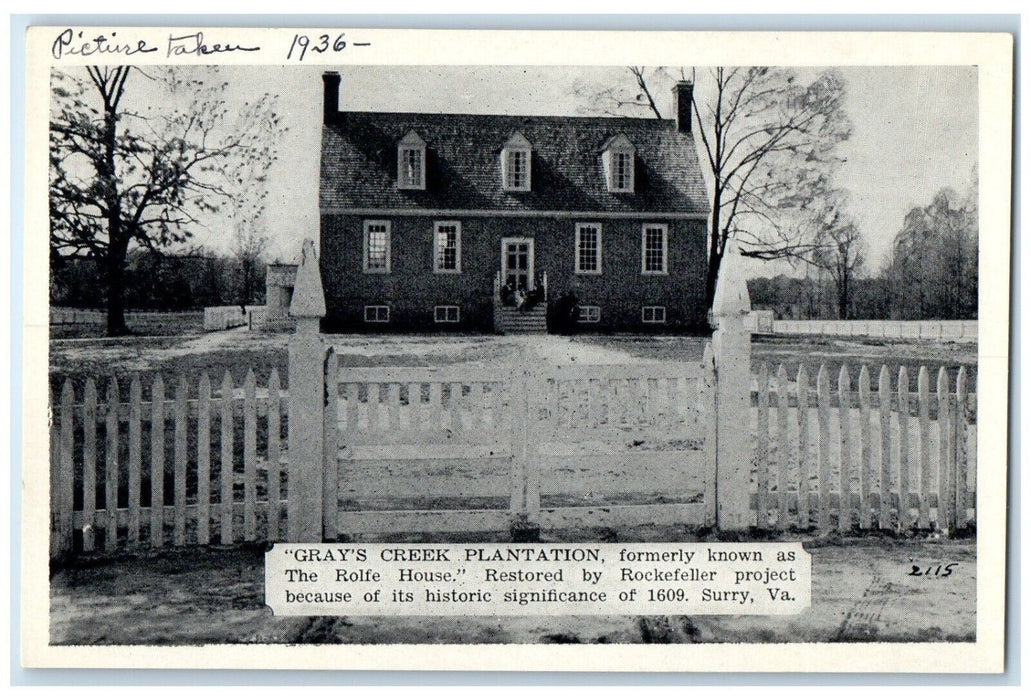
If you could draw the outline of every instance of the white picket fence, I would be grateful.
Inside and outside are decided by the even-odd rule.
[[[281,390],[277,371],[272,369],[265,388],[259,390],[253,370],[248,372],[242,387],[237,387],[228,372],[215,388],[205,372],[194,386],[181,374],[167,393],[162,376],[154,377],[145,395],[143,382],[137,375],[131,381],[126,402],[114,377],[108,381],[103,400],[98,395],[97,382],[88,378],[78,398],[70,380],[66,380],[53,410],[50,439],[51,477],[51,554],[55,556],[77,552],[135,550],[143,548],[280,540],[286,492],[283,483],[286,392]]]
[[[815,527],[843,531],[878,529],[904,532],[911,529],[962,530],[973,522],[976,466],[976,433],[974,395],[968,392],[966,368],[960,367],[952,382],[945,367],[939,368],[935,390],[931,390],[929,369],[919,367],[916,393],[911,393],[908,369],[901,366],[895,382],[886,365],[879,370],[876,389],[871,386],[871,374],[864,364],[856,376],[843,364],[833,392],[828,368],[821,364],[813,387],[805,364],[790,381],[783,364],[772,374],[762,366],[754,399],[757,410],[755,490],[758,527],[775,529]]]
[[[511,372],[472,368],[341,368],[332,352],[326,362],[324,488],[325,538],[370,532],[502,531],[518,513],[545,528],[663,523],[709,526],[716,520],[714,393],[711,350],[701,363],[643,363],[632,366],[543,367]],[[148,383],[134,376],[125,397],[111,378],[102,397],[93,378],[78,392],[65,380],[54,410],[51,432],[52,555],[283,540],[288,528],[288,394],[274,369],[260,388],[252,370],[238,386],[227,372],[216,387],[204,373],[194,384],[181,375],[167,388],[160,375]],[[865,366],[856,374],[843,367],[833,391],[828,369],[821,365],[814,382],[804,364],[795,377],[761,368],[744,423],[754,428],[754,464],[748,481],[750,525],[772,530],[963,530],[975,522],[976,407],[964,367],[951,380],[943,367],[932,392],[928,368],[919,368],[915,393],[905,366],[895,378],[882,366],[875,387]]]

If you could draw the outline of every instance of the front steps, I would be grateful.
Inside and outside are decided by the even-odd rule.
[[[496,332],[507,334],[547,334],[546,304],[540,303],[533,308],[525,311],[520,311],[513,307],[501,307],[495,311],[495,328]]]

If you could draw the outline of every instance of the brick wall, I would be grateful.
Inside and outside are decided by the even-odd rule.
[[[320,263],[327,304],[326,330],[402,331],[422,329],[493,331],[492,302],[494,277],[500,269],[502,237],[525,237],[534,239],[536,273],[547,270],[551,304],[568,291],[575,294],[580,304],[601,306],[601,323],[583,325],[589,331],[633,330],[659,332],[699,327],[704,323],[705,222],[698,220],[481,217],[447,217],[462,222],[461,274],[433,273],[433,222],[446,219],[420,216],[366,217],[328,214],[321,217]],[[375,218],[391,221],[391,273],[369,274],[362,271],[363,221]],[[641,275],[641,226],[644,221],[669,225],[668,275]],[[576,222],[602,223],[602,275],[578,275],[574,273]],[[383,303],[391,306],[390,324],[370,324],[363,321],[363,306]],[[461,324],[434,324],[433,305],[458,305],[461,309]],[[667,307],[667,323],[662,327],[640,322],[642,305],[662,305]]]

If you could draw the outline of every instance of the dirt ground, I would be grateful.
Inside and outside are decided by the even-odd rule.
[[[123,645],[128,644],[286,643],[647,643],[925,641],[973,641],[975,637],[975,544],[971,541],[864,539],[807,543],[813,562],[812,608],[804,614],[787,616],[707,616],[647,617],[617,616],[511,617],[273,617],[263,603],[263,552],[257,548],[201,551],[196,549],[151,556],[84,562],[51,571],[51,640],[53,644]],[[639,528],[623,541],[692,541],[696,537],[669,527],[654,531]],[[928,567],[956,562],[947,579],[910,576],[913,565]]]
[[[875,382],[882,363],[887,366],[894,381],[901,366],[907,366],[912,390],[917,389],[917,371],[921,365],[928,367],[933,384],[939,367],[945,366],[953,382],[961,364],[967,367],[969,389],[976,390],[977,366],[977,343],[899,340],[870,338],[840,338],[821,336],[757,336],[753,337],[751,366],[753,374],[757,374],[764,363],[773,374],[782,363],[790,379],[794,379],[802,362],[806,364],[810,377],[814,377],[822,363],[835,381],[843,363],[849,365],[853,378],[857,377],[861,364],[867,366]],[[613,351],[623,351],[638,360],[700,360],[706,338],[678,336],[643,336],[615,335],[611,336],[575,336],[573,342]]]
[[[523,358],[558,364],[603,364],[648,361],[700,360],[707,338],[691,336],[583,335],[578,336],[414,335],[353,335],[325,335],[339,356],[341,367],[380,365],[407,366],[508,363]],[[228,331],[159,337],[65,339],[51,338],[49,372],[56,381],[70,376],[77,384],[87,375],[100,379],[113,375],[127,385],[132,372],[174,375],[181,373],[194,380],[203,370],[215,379],[228,370],[239,383],[250,367],[263,378],[274,368],[286,379],[288,334],[255,333],[242,328]],[[842,363],[848,363],[855,374],[860,364],[867,364],[875,378],[881,364],[886,364],[895,377],[901,364],[908,366],[914,391],[918,366],[926,365],[933,375],[942,364],[949,367],[953,376],[960,365],[967,365],[971,390],[976,389],[977,344],[807,336],[787,337],[757,336],[753,339],[752,366],[754,374],[764,362],[773,372],[781,362],[793,379],[802,360],[807,364],[812,377],[822,362],[835,378]]]

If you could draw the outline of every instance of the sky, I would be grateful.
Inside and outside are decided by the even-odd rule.
[[[977,157],[978,100],[976,67],[916,67],[838,67],[846,82],[845,109],[853,124],[853,133],[838,151],[845,159],[834,184],[850,191],[850,208],[867,243],[870,272],[877,271],[910,208],[928,204],[936,191],[946,186],[961,190],[968,186]],[[595,95],[605,88],[628,82],[626,67],[398,66],[341,66],[340,109],[345,110],[576,115],[601,114]],[[264,93],[277,94],[280,115],[287,130],[278,144],[278,157],[270,170],[266,220],[270,259],[292,260],[306,238],[318,238],[318,178],[322,101],[322,67],[221,67],[229,86],[224,96],[230,106]],[[193,242],[227,253],[233,246],[232,226],[216,218],[208,226],[194,230]],[[152,94],[154,81],[139,80],[132,99],[160,105],[161,95]],[[656,91],[656,99],[665,116],[671,115],[671,95],[664,87]],[[756,264],[755,274],[774,274],[783,268]],[[802,69],[801,77],[816,76],[820,68]],[[699,91],[706,71],[698,70]]]

